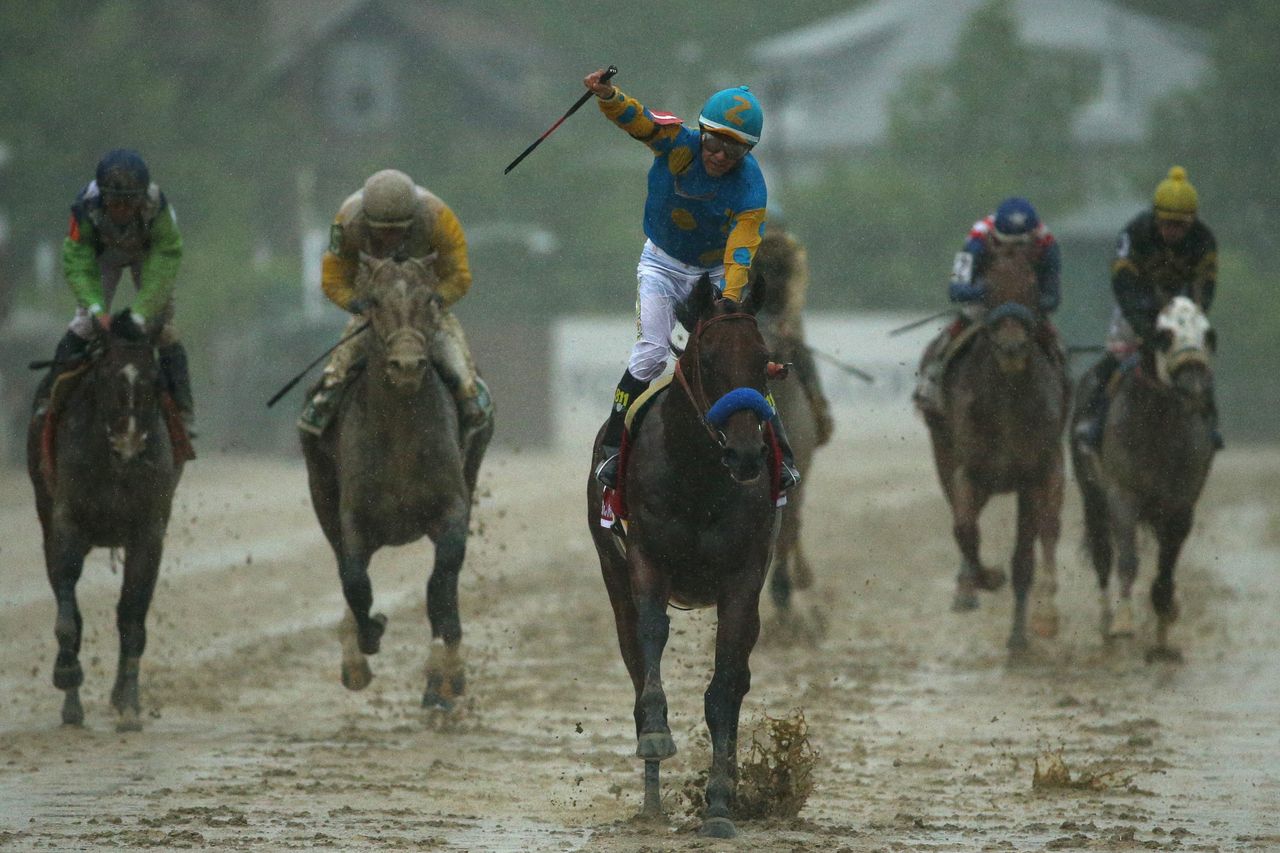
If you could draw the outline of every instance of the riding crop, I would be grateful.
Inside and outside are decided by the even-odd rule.
[[[340,346],[355,338],[370,327],[370,323],[367,321],[345,336],[310,363],[296,376],[270,398],[266,404],[269,409],[294,387],[311,370]]]
[[[568,118],[578,110],[594,93],[588,90],[573,104],[565,114],[561,117],[547,130],[514,159],[504,170],[503,175],[507,174],[511,171],[528,155],[551,134]],[[610,65],[600,79],[600,83],[607,83],[617,72],[616,66]]]

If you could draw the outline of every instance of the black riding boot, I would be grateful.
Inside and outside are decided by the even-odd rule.
[[[81,361],[88,351],[89,342],[69,330],[58,342],[50,369],[40,384],[35,398],[37,411],[40,411],[51,392],[54,383],[60,375]]]
[[[773,416],[770,420],[770,424],[779,443],[781,452],[780,491],[785,492],[800,483],[800,474],[796,466],[794,454],[781,421],[780,415],[775,407]]]
[[[595,472],[596,478],[601,484],[610,488],[616,487],[620,449],[625,423],[625,415],[632,402],[649,387],[649,382],[636,379],[627,369],[615,389],[614,402],[602,439],[601,454],[602,461]]]
[[[1096,383],[1076,428],[1076,435],[1084,447],[1095,452],[1100,448],[1110,401],[1108,386],[1119,363],[1113,354],[1107,353],[1095,368]]]
[[[159,365],[169,390],[179,410],[189,434],[194,438],[194,403],[191,387],[187,355],[182,343],[174,343],[159,348]]]

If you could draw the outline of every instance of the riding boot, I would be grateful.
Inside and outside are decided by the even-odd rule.
[[[158,348],[159,365],[169,390],[182,418],[189,437],[195,438],[194,402],[191,386],[187,355],[183,345],[177,342]]]
[[[466,447],[472,436],[490,421],[492,410],[492,404],[487,389],[482,382],[475,382],[475,393],[468,396],[461,393],[461,386],[455,390],[455,403],[457,408],[460,446]]]
[[[48,372],[39,385],[35,399],[36,403],[34,415],[43,413],[54,384],[58,377],[83,359],[87,352],[89,341],[68,330],[58,342],[53,359]]]
[[[928,346],[919,371],[917,386],[913,394],[913,399],[922,414],[940,414],[943,408],[942,389],[942,381],[946,363],[946,354],[952,339],[950,327],[943,330]]]
[[[1113,354],[1108,353],[1100,361],[1095,369],[1096,377],[1096,384],[1075,429],[1075,435],[1084,449],[1095,453],[1100,449],[1110,402],[1108,387],[1119,363]]]
[[[776,407],[774,413],[769,422],[779,445],[781,453],[780,490],[784,493],[800,483],[800,474],[796,465],[793,451]]]
[[[595,473],[596,479],[603,485],[610,488],[616,488],[620,450],[625,424],[626,412],[633,401],[649,387],[650,382],[637,379],[627,370],[623,375],[615,391],[613,406],[602,438],[601,455],[602,460]]]

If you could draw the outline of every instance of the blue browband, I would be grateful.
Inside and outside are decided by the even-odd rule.
[[[712,405],[706,416],[706,420],[717,428],[721,428],[731,415],[742,410],[752,410],[764,421],[770,420],[774,414],[773,408],[761,393],[751,388],[740,387],[732,390],[724,395]]]
[[[989,312],[984,322],[992,325],[1007,317],[1012,317],[1029,328],[1034,327],[1035,323],[1035,316],[1031,310],[1017,302],[1005,302]]]

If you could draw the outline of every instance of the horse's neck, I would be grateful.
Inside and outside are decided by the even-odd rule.
[[[1037,305],[1035,277],[1034,270],[1027,259],[1008,256],[997,256],[987,273],[988,297],[991,307],[1010,302],[1021,304],[1035,311]]]
[[[695,472],[704,468],[710,469],[719,466],[719,453],[688,393],[678,379],[672,382],[662,400],[662,418],[663,444],[668,457],[676,463],[683,472]],[[680,366],[695,393],[700,391],[686,365]]]
[[[396,391],[384,377],[383,362],[380,353],[374,353],[370,347],[367,351],[366,365],[361,378],[366,416],[378,427],[379,433],[389,436],[408,436],[421,432],[422,424],[428,422],[437,409],[448,409],[441,404],[444,395],[439,391],[443,386],[435,374],[434,363],[427,363],[421,386],[413,394],[403,394]]]

